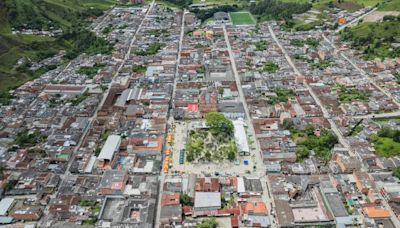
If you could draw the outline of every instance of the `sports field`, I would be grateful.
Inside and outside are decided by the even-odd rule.
[[[230,12],[230,17],[233,24],[234,25],[254,25],[255,23],[255,21],[251,14],[248,12],[232,12],[231,14]]]

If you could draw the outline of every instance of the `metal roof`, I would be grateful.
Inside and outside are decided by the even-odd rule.
[[[250,152],[250,150],[248,144],[246,133],[244,126],[245,124],[243,120],[239,119],[233,121],[234,129],[234,135],[236,143],[237,144],[239,148],[239,152]]]
[[[195,194],[195,198],[194,207],[197,208],[217,207],[221,207],[221,193],[219,192],[196,192]]]
[[[13,204],[14,200],[13,198],[5,198],[0,201],[0,215],[2,216],[6,215],[7,212],[11,206]]]
[[[114,154],[119,148],[121,141],[121,136],[117,135],[109,135],[98,157],[98,159],[105,160],[111,160]]]

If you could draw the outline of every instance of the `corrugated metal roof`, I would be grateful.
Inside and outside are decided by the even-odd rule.
[[[234,127],[234,134],[236,142],[239,148],[239,152],[250,152],[250,150],[248,144],[246,133],[244,126],[245,124],[243,120],[239,119],[240,120],[235,120],[233,121]]]
[[[7,212],[11,206],[13,204],[14,200],[13,198],[5,198],[0,201],[0,215],[2,216],[6,215]]]
[[[98,159],[105,160],[111,160],[114,154],[119,148],[121,141],[121,136],[117,135],[110,135],[107,139],[98,157]]]
[[[220,192],[196,192],[195,195],[195,200],[194,207],[197,208],[219,207],[221,207],[221,196]]]

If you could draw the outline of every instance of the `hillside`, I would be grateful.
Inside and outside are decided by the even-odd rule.
[[[0,3],[1,5],[0,20],[1,24],[0,31],[5,32],[10,32],[11,27],[18,29],[24,28],[39,29],[47,29],[51,27],[58,28],[67,28],[73,26],[71,25],[83,18],[90,16],[96,16],[101,14],[103,10],[108,9],[115,2],[111,0],[5,0]]]
[[[341,32],[341,36],[343,40],[351,42],[354,48],[358,49],[363,53],[366,60],[371,60],[377,58],[383,59],[386,58],[396,58],[400,56],[400,48],[392,45],[394,43],[400,43],[400,16],[398,22],[394,16],[395,20],[393,21],[387,21],[371,23],[372,22],[365,22],[350,28],[347,28]]]
[[[8,90],[14,88],[27,81],[39,76],[47,69],[41,69],[36,72],[17,70],[15,66],[18,59],[25,57],[37,61],[56,54],[60,50],[68,50],[67,54],[71,58],[84,51],[102,53],[109,52],[111,49],[105,41],[96,37],[91,33],[82,29],[80,24],[84,22],[88,17],[101,15],[103,11],[109,8],[114,4],[114,0],[1,0],[0,6],[0,98],[6,96]],[[30,35],[12,34],[12,28],[17,30],[24,29],[50,30],[57,29],[62,29],[64,32],[61,36],[53,38],[49,37]]]

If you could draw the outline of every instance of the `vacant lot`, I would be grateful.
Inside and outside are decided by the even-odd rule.
[[[375,147],[376,153],[380,156],[387,157],[391,157],[400,155],[400,143],[395,142],[393,139],[385,137],[380,137],[376,135],[372,135],[370,138],[374,144],[374,149]]]
[[[233,24],[236,25],[251,25],[255,24],[255,22],[252,16],[249,12],[232,12],[234,13],[230,13],[230,17]]]
[[[396,11],[376,11],[364,17],[364,22],[375,22],[382,21],[383,17],[387,15],[397,16],[400,15],[400,12]]]

